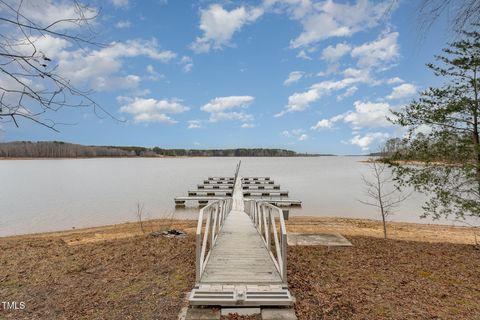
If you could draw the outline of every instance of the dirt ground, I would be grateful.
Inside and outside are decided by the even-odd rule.
[[[468,245],[390,240],[369,237],[347,236],[354,247],[335,248],[315,247],[289,247],[288,277],[290,287],[297,299],[296,310],[299,319],[480,319],[480,250]]]
[[[388,238],[398,240],[405,240],[440,243],[444,242],[462,244],[471,244],[480,243],[480,228],[429,224],[390,222],[387,225],[387,232]],[[383,238],[383,227],[381,222],[376,220],[329,217],[293,217],[288,222],[287,226],[288,232],[309,233],[323,232],[332,233],[339,233],[343,235],[376,237]]]
[[[143,233],[138,223],[127,223],[73,230],[4,238],[2,239],[22,239],[26,237],[45,238],[60,238],[70,245],[76,245],[127,238],[137,236],[157,230],[163,230],[171,228],[179,228],[191,234],[195,233],[197,223],[193,220],[179,220],[157,219],[143,222]],[[443,242],[463,244],[475,244],[475,241],[480,242],[480,227],[475,228],[471,227],[412,223],[390,222],[388,226],[388,235],[389,239],[429,242]],[[295,233],[314,233],[323,232],[354,236],[384,237],[382,223],[376,220],[329,217],[307,217],[295,216],[286,221],[287,231]]]
[[[188,231],[189,235],[184,239],[145,236],[135,223],[82,230],[5,238],[0,238],[0,301],[25,301],[25,310],[5,311],[0,307],[0,319],[176,319],[180,310],[185,304],[185,295],[194,285],[194,221],[150,221],[144,224],[144,232],[171,227]],[[438,230],[431,231],[431,235],[421,241],[385,240],[378,238],[377,224],[366,221],[365,235],[342,233],[353,243],[353,247],[335,248],[313,247],[289,247],[288,264],[290,287],[297,300],[295,309],[299,319],[480,319],[480,251],[470,244],[439,242]],[[315,218],[295,218],[288,221],[289,230],[316,232],[331,230],[339,231],[338,223],[346,230],[346,222],[333,222],[331,226]],[[454,229],[451,242],[460,242],[460,233],[465,233],[465,243],[472,241],[471,229]],[[398,231],[398,236],[417,238],[408,231],[402,231],[403,225]]]

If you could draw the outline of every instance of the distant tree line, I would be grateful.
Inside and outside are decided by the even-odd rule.
[[[165,149],[157,147],[151,148],[132,146],[88,146],[57,141],[41,141],[37,142],[23,141],[16,142],[0,143],[0,157],[7,158],[54,158],[99,157],[155,157],[160,156],[183,157],[284,157],[307,156],[316,156],[311,154],[300,154],[290,150],[257,148],[251,149],[242,148],[236,149],[213,149],[209,150],[191,149]]]
[[[391,161],[395,161],[399,160],[406,161],[415,161],[427,163],[431,162],[449,164],[457,164],[463,162],[465,158],[470,158],[472,150],[465,145],[471,141],[471,136],[464,134],[453,134],[449,131],[445,131],[434,135],[428,135],[421,133],[417,133],[414,139],[404,138],[394,138],[387,140],[380,151],[369,154],[372,156],[378,156],[387,158]]]
[[[32,142],[23,141],[19,142],[0,143],[0,157],[13,158],[65,158],[88,157],[124,157],[133,156],[136,155],[132,152],[116,148],[96,146],[87,146],[56,141],[41,142]]]

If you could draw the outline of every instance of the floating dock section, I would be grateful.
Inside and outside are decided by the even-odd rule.
[[[213,176],[206,179],[201,183],[196,185],[196,189],[188,190],[186,196],[175,197],[174,201],[177,207],[185,206],[187,201],[197,201],[199,206],[203,206],[212,201],[232,197],[236,180],[239,183],[239,188],[245,198],[249,198],[266,202],[274,205],[283,206],[301,206],[302,202],[299,200],[289,198],[289,191],[281,189],[280,184],[276,184],[274,180],[268,176],[260,176],[238,177],[238,169],[235,176]]]

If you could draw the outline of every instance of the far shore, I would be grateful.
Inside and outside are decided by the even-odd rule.
[[[87,157],[0,157],[0,160],[66,160],[89,159],[120,159],[153,158],[209,158],[206,156],[173,156],[160,155],[156,156],[109,156],[101,157],[103,156]]]
[[[148,234],[154,231],[172,229],[178,229],[192,235],[196,232],[197,220],[189,220],[153,219],[143,221],[143,232],[138,222],[130,222],[119,224],[68,230],[1,237],[0,239],[9,240],[31,238],[54,238],[61,239],[69,245],[75,245],[133,237],[144,234]],[[388,238],[396,240],[415,241],[435,243],[474,244],[480,240],[480,229],[475,227],[396,222],[389,222],[387,226]],[[295,216],[286,221],[287,231],[291,233],[337,233],[347,236],[362,236],[383,238],[383,229],[381,221],[376,220],[332,217]]]
[[[296,156],[176,156],[160,155],[155,156],[106,156],[84,157],[0,157],[0,160],[66,160],[89,159],[135,159],[139,158],[143,159],[166,158],[298,158],[309,157],[307,158],[316,157],[328,157],[343,156],[341,155],[322,155],[306,156],[302,155]],[[356,156],[363,157],[363,155],[353,155]]]

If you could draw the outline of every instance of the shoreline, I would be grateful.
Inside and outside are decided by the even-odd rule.
[[[143,159],[148,158],[208,158],[205,156],[170,156],[161,155],[157,156],[119,156],[111,157],[107,156],[103,157],[102,156],[90,157],[0,157],[0,160],[71,160],[94,159],[132,159],[139,158]]]
[[[76,245],[88,243],[122,239],[148,234],[154,231],[172,229],[180,229],[191,235],[195,234],[197,219],[154,219],[143,221],[143,233],[139,222],[132,222],[67,230],[45,232],[6,236],[0,237],[0,241],[4,241],[37,238],[51,238],[60,239],[70,245]],[[389,239],[411,241],[438,243],[475,244],[475,241],[480,241],[480,228],[467,226],[457,226],[400,222],[387,222],[387,235]],[[383,229],[382,222],[378,220],[351,218],[303,216],[294,216],[286,220],[287,232],[292,233],[337,233],[347,236],[362,236],[378,238],[383,238]]]
[[[303,158],[326,157],[364,157],[364,155],[355,155],[351,156],[339,155],[310,155],[288,156],[170,156],[166,155],[150,156],[106,156],[84,157],[0,157],[0,161],[3,160],[67,160],[90,159],[144,159],[167,158],[231,158]]]

